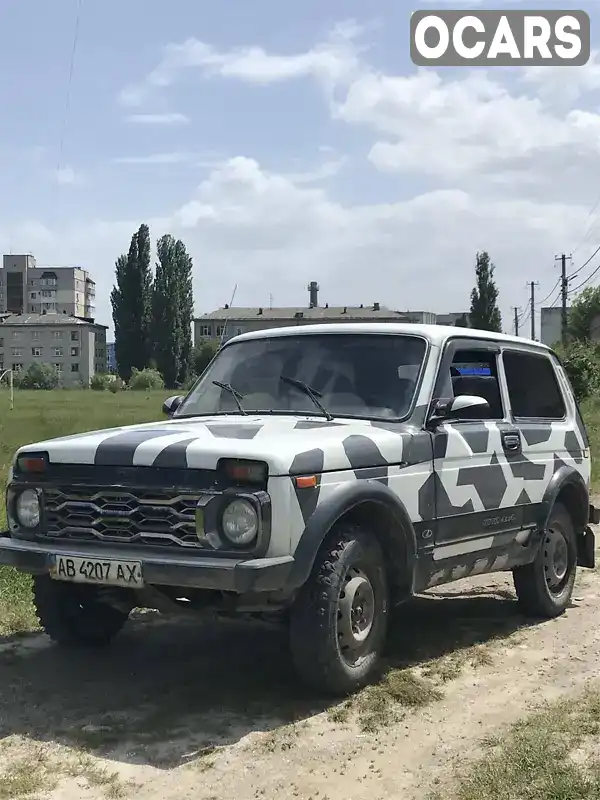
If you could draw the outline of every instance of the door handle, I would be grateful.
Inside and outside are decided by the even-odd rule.
[[[502,440],[505,451],[515,452],[519,452],[521,449],[521,439],[518,433],[507,432],[502,434]]]

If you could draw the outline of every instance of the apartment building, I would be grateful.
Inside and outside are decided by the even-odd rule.
[[[87,271],[79,267],[55,267],[37,266],[34,256],[30,254],[5,255],[0,272],[0,313],[7,312],[18,314],[32,314],[53,313],[66,314],[73,317],[93,318],[95,313],[95,284]]]
[[[308,306],[300,307],[257,308],[225,307],[201,316],[194,320],[194,343],[213,340],[224,341],[246,332],[288,326],[320,323],[349,322],[354,323],[377,322],[388,322],[422,324],[455,324],[464,317],[468,318],[468,314],[458,313],[440,315],[427,311],[400,311],[392,310],[375,302],[369,305],[349,306],[319,306],[318,301],[319,285],[314,281],[308,285],[309,297]]]
[[[71,317],[66,314],[43,314],[0,314],[0,372],[5,369],[12,369],[16,372],[26,370],[33,363],[51,364],[59,374],[63,386],[88,385],[94,374],[107,372],[106,335],[107,327],[82,319]]]

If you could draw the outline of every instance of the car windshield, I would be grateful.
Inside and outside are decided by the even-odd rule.
[[[420,337],[402,334],[332,334],[289,335],[269,338],[242,340],[224,347],[191,391],[176,413],[177,417],[220,414],[240,414],[240,405],[245,413],[295,413],[306,415],[322,415],[324,410],[334,416],[377,418],[402,418],[409,412],[426,351],[426,341]]]

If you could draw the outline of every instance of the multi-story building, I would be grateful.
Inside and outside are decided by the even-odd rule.
[[[65,313],[72,317],[93,318],[95,311],[95,284],[87,271],[79,267],[38,267],[32,254],[3,255],[3,263],[0,269],[0,312],[10,312],[18,314]]]
[[[93,375],[107,372],[106,335],[107,326],[62,314],[44,314],[24,314],[0,315],[0,372],[9,368],[17,372],[25,370],[33,363],[50,364],[58,371],[63,386],[88,385]]]
[[[440,315],[427,311],[398,311],[389,309],[377,302],[367,305],[353,306],[319,306],[318,301],[319,285],[314,281],[309,284],[309,307],[247,308],[226,306],[213,312],[204,315],[194,320],[194,341],[198,343],[212,340],[223,341],[246,332],[286,326],[320,323],[347,322],[359,323],[370,322],[400,322],[420,324],[456,324],[457,320],[467,315],[461,313]],[[448,317],[447,321],[440,323],[441,316]]]
[[[108,372],[115,373],[117,370],[117,365],[115,343],[111,342],[106,345],[107,364],[107,368]]]

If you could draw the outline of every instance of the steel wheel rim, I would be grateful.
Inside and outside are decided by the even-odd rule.
[[[363,571],[356,567],[351,567],[346,574],[343,586],[338,599],[337,616],[337,637],[339,650],[342,657],[349,666],[357,666],[365,657],[368,653],[368,642],[375,625],[375,594],[371,581]]]
[[[544,556],[543,560],[544,566],[544,572],[547,585],[551,592],[558,593],[561,591],[568,580],[569,572],[569,551],[567,541],[563,532],[559,527],[554,524],[546,532],[544,543]]]

